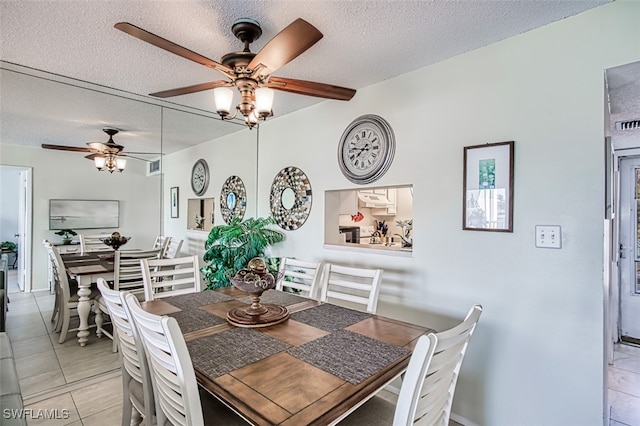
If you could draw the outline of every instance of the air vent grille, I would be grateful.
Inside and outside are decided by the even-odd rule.
[[[629,130],[640,129],[640,119],[636,119],[634,120],[624,121],[620,121],[615,123],[616,130],[623,131]]]

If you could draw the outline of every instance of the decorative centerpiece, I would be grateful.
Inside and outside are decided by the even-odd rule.
[[[77,232],[76,232],[71,229],[62,229],[57,232],[54,234],[59,235],[63,237],[62,239],[62,243],[63,245],[67,245],[71,244],[72,241],[72,237],[77,235]]]
[[[106,245],[114,249],[114,250],[118,250],[122,246],[126,244],[130,239],[132,237],[126,237],[122,236],[117,232],[113,232],[110,237],[101,238],[101,241]]]
[[[275,288],[276,282],[276,278],[268,270],[265,260],[259,257],[255,257],[249,261],[246,268],[240,269],[230,280],[235,287],[249,294],[252,299],[251,305],[239,307],[230,310],[227,314],[227,320],[234,325],[241,327],[264,327],[280,323],[288,319],[289,313],[286,307],[273,304],[260,304],[260,297],[264,291]]]

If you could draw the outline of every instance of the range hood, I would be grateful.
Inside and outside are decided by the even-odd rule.
[[[385,195],[372,193],[365,193],[358,191],[357,195],[359,200],[364,204],[364,207],[375,208],[383,208],[394,205]]]

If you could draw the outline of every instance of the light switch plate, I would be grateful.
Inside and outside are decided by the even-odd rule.
[[[551,248],[560,249],[562,245],[561,227],[558,225],[536,225],[536,231],[535,229],[536,239],[536,247],[541,248]]]

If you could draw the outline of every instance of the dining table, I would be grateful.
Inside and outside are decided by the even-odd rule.
[[[78,329],[77,335],[79,346],[85,346],[88,340],[89,333],[89,318],[92,304],[89,296],[91,295],[91,285],[97,282],[97,278],[102,278],[108,281],[113,281],[114,277],[114,252],[98,251],[100,252],[90,252],[83,254],[72,253],[60,255],[63,261],[69,277],[76,280],[78,284],[78,291],[77,289],[78,301],[77,310],[80,323]]]
[[[405,372],[415,344],[420,336],[435,331],[429,328],[334,304],[321,302],[284,291],[268,290],[261,295],[260,302],[286,308],[289,318],[277,324],[265,326],[242,326],[226,319],[229,312],[251,305],[252,297],[234,286],[163,298],[141,303],[142,308],[151,313],[174,317],[182,330],[199,384],[253,425],[334,425]]]

